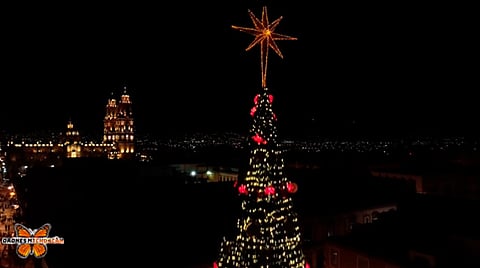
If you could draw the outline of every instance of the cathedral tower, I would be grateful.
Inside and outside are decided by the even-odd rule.
[[[133,158],[135,152],[134,147],[135,140],[134,137],[134,124],[131,99],[127,91],[127,87],[125,85],[119,101],[112,96],[108,99],[106,107],[106,114],[104,120],[104,131],[103,142],[113,144],[113,147],[109,154],[109,158],[114,159],[129,159]]]

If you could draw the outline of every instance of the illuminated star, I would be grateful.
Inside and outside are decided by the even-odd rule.
[[[250,50],[253,47],[258,44],[260,44],[261,54],[261,63],[262,83],[262,87],[266,87],[267,64],[268,62],[268,51],[270,47],[283,59],[283,55],[274,40],[297,40],[297,38],[275,33],[275,29],[281,21],[283,17],[280,17],[271,23],[268,22],[267,8],[268,7],[264,6],[262,12],[262,17],[260,21],[249,9],[248,12],[253,23],[255,28],[249,28],[236,26],[232,26],[232,28],[240,31],[248,33],[255,36],[255,38],[246,49],[246,51]]]

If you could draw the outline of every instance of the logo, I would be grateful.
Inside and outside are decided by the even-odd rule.
[[[16,245],[16,253],[20,258],[25,259],[29,256],[32,255],[37,258],[43,258],[47,253],[48,249],[46,244],[64,244],[64,239],[57,236],[53,237],[49,237],[49,233],[51,229],[51,224],[47,223],[43,225],[37,229],[32,229],[28,228],[21,224],[17,223],[14,226],[15,233],[15,237],[3,237],[1,241],[3,245],[4,244],[11,245]]]

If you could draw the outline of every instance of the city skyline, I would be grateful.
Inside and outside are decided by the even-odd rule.
[[[5,69],[0,109],[1,121],[0,130],[11,132],[63,128],[70,118],[82,133],[101,132],[106,100],[112,92],[118,94],[126,83],[132,99],[135,122],[138,132],[162,134],[202,131],[248,131],[250,107],[255,93],[261,86],[258,47],[245,51],[252,38],[232,29],[232,25],[252,25],[247,15],[248,8],[259,17],[262,4],[267,4],[271,21],[283,16],[277,31],[299,38],[292,42],[279,41],[284,59],[271,52],[268,74],[268,85],[276,97],[275,108],[279,117],[279,135],[303,135],[312,133],[330,135],[454,134],[459,135],[479,134],[475,131],[478,122],[473,88],[477,85],[471,67],[478,57],[468,12],[449,6],[348,6],[324,4],[314,9],[305,1],[290,3],[279,1],[237,1],[219,4],[210,3],[168,4],[157,8],[118,6],[113,10],[85,7],[63,12],[25,10],[11,13],[19,16],[7,25],[3,65]],[[170,12],[178,13],[176,20],[163,16]],[[172,27],[172,21],[182,22]]]

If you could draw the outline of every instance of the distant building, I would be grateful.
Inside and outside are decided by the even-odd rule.
[[[410,174],[402,172],[395,172],[383,171],[371,170],[371,175],[375,177],[378,177],[391,179],[402,180],[414,185],[416,194],[417,193],[424,193],[423,182],[424,178],[422,175],[414,174]]]
[[[329,213],[309,215],[303,217],[303,225],[304,239],[309,242],[310,245],[305,250],[310,262],[311,268],[319,268],[323,267],[326,256],[323,251],[328,250],[329,244],[325,242],[328,241],[330,237],[342,237],[347,236],[351,233],[353,229],[359,226],[377,221],[380,216],[385,213],[391,213],[397,210],[397,203],[392,203],[380,204],[380,201],[378,205],[356,207],[342,211],[340,210],[335,212],[333,211]]]
[[[63,143],[66,147],[67,158],[72,158],[81,157],[81,148],[82,150],[81,142],[81,138],[79,134],[79,131],[75,129],[71,121],[69,121],[67,125],[67,131],[65,132],[64,143]]]
[[[328,241],[325,245],[325,260],[322,267],[327,268],[348,268],[352,267],[359,268],[406,268],[404,260],[392,259],[389,257],[381,256],[377,256],[370,252],[360,247],[360,249],[345,242]],[[421,267],[435,267],[433,266],[418,266]]]
[[[83,142],[79,132],[70,120],[67,125],[67,129],[65,133],[60,135],[59,150],[67,158],[94,157],[104,157],[108,155],[111,150],[113,150],[113,143],[100,143],[91,141],[87,142]]]
[[[75,127],[71,120],[68,121],[66,130],[56,136],[37,140],[26,138],[22,138],[19,140],[11,140],[6,143],[6,156],[8,163],[8,168],[11,175],[16,176],[22,174],[17,174],[20,169],[31,166],[57,166],[61,165],[64,158],[87,158],[96,157],[112,159],[133,159],[135,156],[135,135],[134,122],[132,110],[132,102],[125,86],[118,102],[113,96],[107,100],[104,121],[103,137],[102,141],[86,141]]]
[[[415,188],[417,194],[427,194],[451,197],[480,200],[480,169],[476,166],[457,167],[453,166],[441,166],[433,168],[415,170],[401,169],[371,169],[371,175],[376,177],[393,180],[400,180],[408,183]]]
[[[316,242],[323,241],[332,236],[343,236],[349,234],[356,225],[363,224],[367,224],[376,221],[382,213],[396,211],[397,207],[397,203],[389,203],[381,204],[379,200],[379,203],[375,205],[367,205],[360,207],[355,207],[341,211],[334,212],[327,214],[312,215],[304,218],[305,230],[305,235],[307,235],[308,239]]]
[[[475,212],[479,210],[478,203],[465,200],[457,200],[450,198],[429,197],[424,195],[420,195],[413,199],[399,205],[399,210],[382,214],[379,220],[369,224],[357,225],[350,234],[341,236],[334,236],[327,239],[324,245],[324,268],[348,268],[352,267],[365,268],[401,268],[413,267],[424,268],[457,267],[480,267],[480,238],[477,226],[479,222]]]
[[[134,142],[135,144],[134,122],[132,110],[132,102],[125,86],[124,90],[118,102],[114,97],[109,98],[106,108],[106,114],[104,120],[104,128],[103,143],[109,144],[113,144],[113,148],[109,152],[108,157],[112,159],[128,159],[134,156],[135,149]]]
[[[237,168],[227,168],[219,166],[208,165],[196,163],[181,163],[177,164],[172,164],[170,165],[174,170],[188,178],[185,183],[193,182],[197,182],[201,183],[206,182],[233,182],[237,181],[239,172]]]

